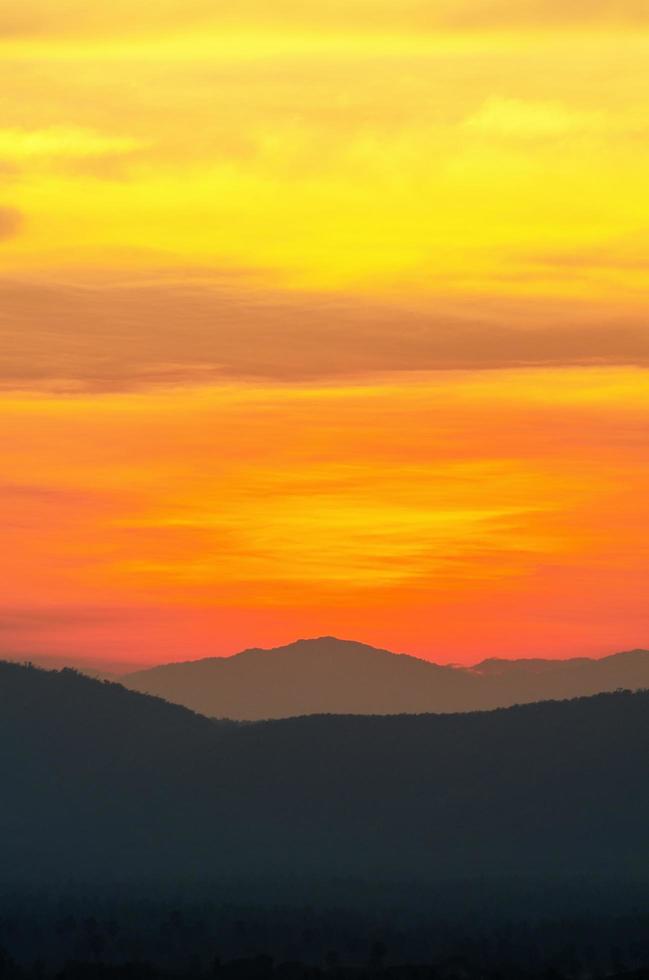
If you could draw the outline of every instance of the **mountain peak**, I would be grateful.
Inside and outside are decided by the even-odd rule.
[[[355,652],[397,655],[389,651],[358,641],[326,635],[324,636],[299,638],[287,644],[269,648],[249,648],[233,656],[236,657],[251,653],[264,653],[269,655],[297,653],[306,654],[312,653],[317,654],[336,654],[340,653],[351,654]]]

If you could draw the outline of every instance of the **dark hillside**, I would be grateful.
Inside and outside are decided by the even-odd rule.
[[[66,672],[54,673],[4,664],[0,666],[0,778],[3,788],[0,834],[4,874],[18,881],[40,876],[162,877],[293,876],[318,879],[352,876],[369,879],[434,881],[448,878],[575,875],[649,878],[649,779],[649,693],[620,693],[471,714],[375,717],[315,716],[246,725],[216,725],[177,706]]]

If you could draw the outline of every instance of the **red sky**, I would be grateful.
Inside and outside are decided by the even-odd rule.
[[[646,569],[648,462],[646,451],[646,421],[649,399],[642,370],[608,368],[425,373],[370,382],[241,384],[131,393],[62,396],[22,394],[4,398],[3,448],[10,471],[30,478],[3,484],[3,637],[7,650],[67,653],[93,658],[145,662],[233,652],[248,645],[275,645],[297,637],[334,633],[446,661],[473,661],[488,655],[550,655],[600,653],[641,644],[648,624],[641,583]]]

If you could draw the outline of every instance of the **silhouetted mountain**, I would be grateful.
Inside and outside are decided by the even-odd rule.
[[[472,714],[377,717],[315,716],[252,724],[217,724],[177,706],[69,672],[51,672],[0,663],[0,861],[4,881],[155,877],[294,876],[317,879],[356,876],[372,880],[597,874],[649,878],[649,853],[646,844],[649,821],[649,693],[621,693]]]
[[[649,688],[649,651],[637,650],[596,660],[581,658],[561,661],[543,660],[486,660],[472,668],[442,666],[403,654],[399,655],[362,644],[327,637],[300,641],[273,650],[251,649],[229,658],[212,658],[161,666],[124,676],[121,681],[132,689],[162,697],[207,715],[246,720],[255,720],[324,713],[345,714],[384,714],[473,711],[549,699],[562,699],[621,689]]]

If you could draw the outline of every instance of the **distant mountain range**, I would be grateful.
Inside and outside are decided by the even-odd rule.
[[[649,689],[649,650],[634,650],[597,659],[579,658],[564,660],[519,660],[487,659],[473,667],[443,666],[410,656],[330,637],[303,640],[271,650],[251,649],[231,657],[218,657],[160,666],[123,676],[120,682],[134,690],[155,695],[208,716],[247,720],[260,720],[312,714],[358,714],[445,713],[481,710],[551,699],[563,699],[622,689]]]
[[[344,880],[353,875],[370,881],[556,875],[617,876],[649,880],[647,832],[649,825],[649,693],[620,693],[478,713],[387,717],[318,716],[250,724],[217,723],[175,705],[66,670],[58,672],[0,662],[0,859],[4,886],[77,880],[221,879],[230,875]]]

